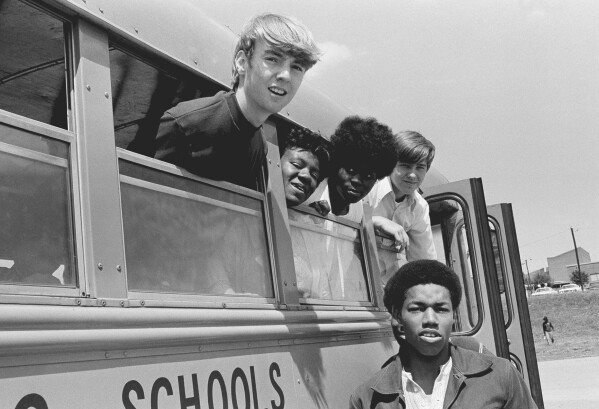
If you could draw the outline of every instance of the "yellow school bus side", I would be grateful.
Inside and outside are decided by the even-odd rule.
[[[346,244],[348,260],[357,260],[366,298],[306,299],[298,293],[290,230],[303,228],[300,222],[290,227],[283,194],[277,145],[288,128],[301,125],[329,135],[347,112],[305,84],[291,105],[263,127],[269,143],[268,163],[263,192],[199,178],[179,168],[126,149],[133,134],[140,135],[166,85],[178,97],[193,88],[199,96],[227,89],[235,34],[203,13],[199,1],[35,1],[5,0],[0,7],[0,36],[11,41],[1,42],[0,121],[0,157],[2,216],[0,283],[0,399],[3,408],[327,408],[346,407],[352,390],[375,372],[395,350],[387,313],[383,312],[368,223],[361,225],[330,216],[327,223],[349,230],[350,234],[309,225],[311,233]],[[201,243],[178,229],[214,206],[223,208],[230,220],[243,220],[264,231],[263,260],[266,292],[262,294],[206,294],[189,290],[166,278],[177,277],[186,266],[197,275],[206,273],[196,266],[202,261]],[[131,220],[144,210],[125,211],[125,203],[190,207],[194,212],[177,227],[166,223],[151,232],[146,227],[157,220]],[[169,259],[153,258],[157,244],[175,239],[181,235]],[[242,239],[215,249],[226,253],[245,244]],[[142,279],[153,275],[162,277],[152,288]],[[125,230],[132,224],[133,235]]]

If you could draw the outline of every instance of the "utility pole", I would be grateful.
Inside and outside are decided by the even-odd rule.
[[[532,284],[530,278],[529,270],[527,262],[530,259],[525,259],[526,271],[527,271],[528,281],[528,287],[531,293],[531,295],[533,291],[531,286]]]
[[[570,228],[573,240],[577,264],[578,274],[580,278],[581,286],[581,291],[584,291],[584,284],[582,280],[582,274],[580,266],[579,257],[577,249],[577,245],[576,242],[573,228],[572,227]]]

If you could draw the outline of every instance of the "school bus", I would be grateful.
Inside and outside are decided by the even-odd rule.
[[[185,1],[50,0],[46,1],[1,0],[0,5],[0,304],[0,381],[2,407],[19,409],[88,408],[345,408],[352,390],[377,370],[397,349],[382,301],[377,252],[391,250],[376,244],[368,202],[360,224],[335,216],[320,217],[307,207],[287,209],[283,192],[278,147],[293,127],[306,127],[328,136],[348,112],[304,83],[291,105],[262,126],[269,150],[258,191],[202,178],[148,155],[162,112],[178,102],[227,90],[235,34],[202,12],[201,2]],[[455,335],[474,337],[499,356],[511,359],[524,375],[540,408],[542,400],[511,208],[508,203],[486,208],[481,179],[449,183],[437,170],[431,168],[423,189],[429,203],[439,257],[459,273],[465,289],[464,305],[456,315]],[[330,296],[307,296],[299,291],[294,256],[302,242],[325,248],[333,243],[339,263],[335,271],[336,291]]]

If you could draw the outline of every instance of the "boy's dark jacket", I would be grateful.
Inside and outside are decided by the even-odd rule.
[[[483,354],[455,346],[450,343],[450,352],[452,360],[452,368],[443,406],[444,409],[490,409],[494,408],[525,409],[537,409],[523,378],[513,365],[505,359]],[[360,386],[352,395],[350,399],[350,409],[405,409],[405,400],[401,380],[402,366],[399,354],[368,381]]]

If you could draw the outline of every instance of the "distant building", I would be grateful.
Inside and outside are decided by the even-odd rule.
[[[581,271],[587,273],[589,276],[589,280],[599,281],[599,262],[594,262],[582,263],[581,261],[580,266]],[[569,265],[567,267],[568,278],[570,274],[576,270],[578,266],[575,264]]]
[[[575,265],[577,264],[575,251],[573,249],[556,256],[547,258],[548,270],[551,277],[554,281],[564,281],[569,282],[570,280],[568,266]],[[583,264],[591,263],[591,258],[589,253],[581,247],[577,247],[581,269]]]

